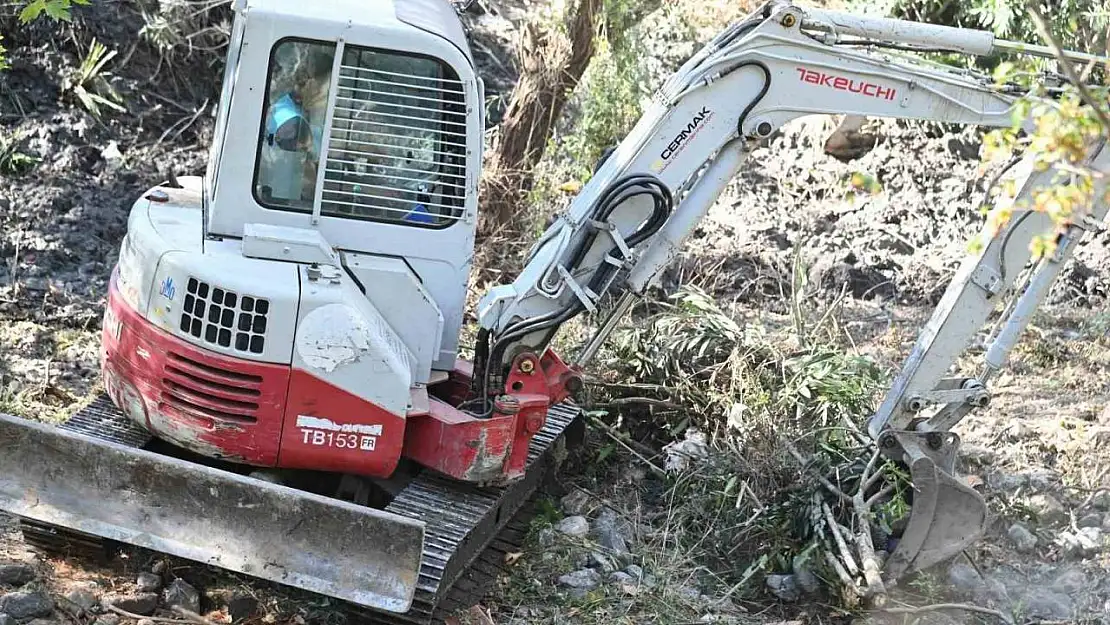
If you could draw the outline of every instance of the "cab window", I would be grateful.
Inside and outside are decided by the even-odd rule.
[[[263,151],[270,151],[271,161],[260,159],[258,196],[265,206],[311,212],[320,167],[324,167],[321,195],[321,215],[429,227],[444,227],[462,218],[466,190],[466,118],[463,85],[445,63],[427,57],[346,45],[336,78],[330,81],[335,47],[291,41],[298,53],[289,56],[316,59],[307,63],[302,73],[292,72],[286,88],[270,88],[268,108],[275,120],[267,125],[270,134],[263,137]],[[330,84],[336,90],[330,129],[325,129]]]
[[[316,188],[317,175],[324,131],[335,50],[334,44],[293,40],[278,42],[273,50],[255,180],[255,197],[263,206],[311,213]]]

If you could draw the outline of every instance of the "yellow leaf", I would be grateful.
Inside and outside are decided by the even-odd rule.
[[[582,186],[582,182],[575,180],[570,180],[563,183],[558,187],[560,191],[567,193],[577,193],[581,190]]]

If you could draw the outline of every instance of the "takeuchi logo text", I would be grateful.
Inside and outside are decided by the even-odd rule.
[[[885,100],[894,100],[897,90],[893,87],[887,87],[874,83],[852,79],[802,67],[796,67],[800,80],[805,83],[814,84],[846,92],[856,93]]]

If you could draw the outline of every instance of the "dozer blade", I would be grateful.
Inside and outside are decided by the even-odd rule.
[[[907,432],[894,435],[904,451],[914,490],[909,520],[896,548],[886,561],[883,575],[886,582],[892,584],[904,576],[927,568],[957,555],[979,539],[984,534],[987,518],[987,506],[981,495],[969,486],[952,475],[958,438],[952,433],[925,435]]]
[[[318,495],[0,414],[0,509],[12,515],[212,565],[392,613],[409,610],[418,582],[424,538],[424,522]]]

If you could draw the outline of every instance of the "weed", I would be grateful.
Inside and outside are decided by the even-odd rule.
[[[35,164],[40,160],[38,158],[20,151],[20,143],[24,137],[17,135],[0,135],[0,173],[13,176],[24,174]]]
[[[118,53],[113,50],[109,50],[98,41],[94,40],[79,66],[68,75],[65,84],[65,89],[73,94],[84,108],[97,118],[101,116],[101,106],[105,106],[119,112],[126,112],[125,108],[121,106],[122,98],[110,84],[111,73],[105,72],[105,67]]]
[[[668,533],[677,548],[692,556],[735,596],[744,598],[761,592],[763,573],[809,567],[836,593],[847,593],[826,563],[832,544],[831,520],[850,529],[854,525],[849,508],[826,492],[784,452],[780,440],[787,440],[809,458],[809,471],[828,476],[846,493],[859,486],[870,444],[863,432],[863,417],[872,413],[872,400],[887,377],[874,362],[821,340],[820,329],[832,315],[828,311],[814,316],[799,299],[793,308],[794,329],[773,331],[759,324],[739,325],[699,288],[689,285],[613,339],[612,347],[600,356],[596,404],[606,409],[616,427],[636,428],[659,444],[674,440],[693,429],[705,433],[710,452],[701,460],[668,476]],[[881,542],[909,512],[905,497],[909,477],[885,464],[881,470],[891,486],[890,496],[876,504],[870,530]],[[825,320],[815,323],[797,321],[816,317]]]

